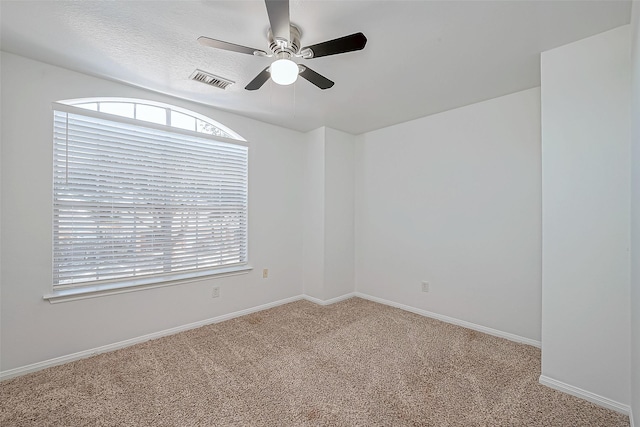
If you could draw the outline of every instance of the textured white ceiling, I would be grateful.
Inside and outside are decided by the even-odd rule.
[[[1,49],[52,64],[169,94],[296,130],[307,131],[324,125],[356,134],[540,85],[539,52],[629,23],[631,1],[290,1],[290,19],[302,29],[302,46],[309,45],[361,31],[368,37],[368,43],[364,50],[346,54],[300,61],[336,82],[333,88],[322,91],[301,78],[293,86],[281,87],[269,81],[257,92],[246,91],[243,87],[270,63],[269,59],[212,49],[199,45],[196,40],[202,35],[267,51],[268,18],[263,1],[4,1],[0,3]],[[196,68],[233,80],[237,83],[224,91],[188,79]]]

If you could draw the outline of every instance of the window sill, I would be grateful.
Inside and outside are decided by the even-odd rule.
[[[44,295],[43,299],[48,300],[51,304],[124,293],[169,286],[193,282],[238,275],[247,274],[252,270],[252,267],[245,265],[215,270],[215,272],[208,272],[195,276],[191,273],[178,274],[169,278],[148,277],[139,279],[94,285],[89,285],[72,288],[55,290],[49,294]]]

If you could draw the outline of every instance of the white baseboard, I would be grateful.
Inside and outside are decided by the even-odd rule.
[[[323,300],[303,294],[215,317],[126,340],[63,356],[0,372],[0,381],[16,377],[47,368],[86,358],[95,355],[131,346],[140,343],[211,324],[217,323],[303,299],[324,306],[336,303],[353,297],[357,297],[394,307],[410,312],[510,340],[534,346],[541,347],[540,341],[538,341],[446,316],[358,292],[354,292],[327,300]],[[634,427],[633,414],[629,406],[564,383],[543,375],[538,379],[541,384],[624,414],[630,417],[630,426]]]
[[[51,367],[67,363],[111,351],[131,346],[140,343],[174,334],[203,326],[220,322],[271,308],[288,303],[304,299],[323,306],[329,305],[355,296],[354,292],[327,300],[322,300],[306,295],[300,295],[257,306],[223,315],[145,335],[95,348],[74,353],[0,372],[0,381],[12,378]]]
[[[336,303],[354,297],[358,297],[398,308],[407,311],[492,335],[533,346],[540,347],[540,342],[457,319],[408,306],[358,292],[353,292],[331,299],[323,300],[303,294],[212,318],[145,335],[79,352],[54,358],[12,369],[0,372],[0,381],[62,364],[130,346],[147,341],[175,334],[184,331],[250,314],[302,299],[324,306]]]
[[[302,295],[302,298],[308,301],[324,306],[336,303],[353,297],[356,296],[356,295],[355,291],[351,293],[345,294],[341,296],[326,300],[322,300],[308,295]]]
[[[75,353],[54,358],[20,367],[0,372],[0,381],[59,365],[107,352],[131,346],[136,344],[171,335],[188,330],[228,320],[245,315],[261,311],[281,305],[303,299],[303,295],[296,296],[261,305],[223,315],[152,333],[126,340]]]
[[[502,338],[536,347],[541,349],[541,342],[536,340],[531,339],[476,324],[462,320],[439,314],[416,308],[392,301],[355,291],[354,296],[394,307],[417,314],[439,320],[448,323],[460,326]]]
[[[631,427],[633,427],[632,415],[629,406],[612,400],[596,394],[551,378],[544,375],[539,376],[539,382],[544,385],[554,389],[588,401],[623,414],[630,416]]]

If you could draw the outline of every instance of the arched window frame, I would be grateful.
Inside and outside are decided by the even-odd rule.
[[[112,97],[93,97],[91,98],[78,98],[58,101],[58,104],[62,104],[79,108],[88,111],[95,111],[102,114],[110,114],[115,116],[145,123],[145,125],[151,123],[176,129],[190,131],[190,130],[183,127],[175,126],[171,123],[172,111],[181,114],[194,118],[195,124],[200,121],[209,125],[220,132],[213,132],[215,133],[202,132],[197,129],[197,125],[192,131],[202,135],[210,135],[227,139],[246,142],[246,139],[236,132],[228,127],[202,114],[184,108],[155,101],[132,98]],[[165,109],[166,114],[164,123],[151,122],[143,119],[136,118],[137,105],[148,106]],[[132,117],[100,111],[100,104],[110,104],[131,104],[135,115]],[[97,104],[97,109],[88,108],[89,104]]]
[[[128,98],[81,98],[79,99],[70,99],[52,103],[52,108],[56,113],[73,114],[153,129],[212,141],[214,143],[226,143],[240,146],[249,147],[249,142],[236,132],[224,125],[199,113],[175,106],[152,101]],[[65,285],[54,282],[52,292],[43,297],[53,303],[69,301],[119,293],[137,291],[143,289],[167,286],[209,278],[247,273],[253,269],[248,263],[248,248],[244,251],[244,260],[238,264],[220,266],[194,271],[179,271],[167,274],[135,277],[128,279],[117,279],[104,281]],[[132,118],[127,116],[102,112],[95,109],[86,108],[86,104],[93,103],[110,103],[108,102],[126,103],[136,105],[146,105],[165,109],[167,118],[171,117],[171,112],[184,114],[201,121],[219,130],[219,133],[200,132],[172,126],[170,122],[164,124]],[[248,214],[246,201],[244,211],[245,224],[244,235],[244,246],[248,246]],[[248,174],[248,162],[246,168]],[[67,127],[69,122],[67,118]]]

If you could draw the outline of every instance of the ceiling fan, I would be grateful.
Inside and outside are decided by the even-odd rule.
[[[262,57],[272,57],[276,59],[273,63],[257,75],[244,89],[252,91],[259,89],[270,77],[276,84],[287,85],[294,83],[299,75],[321,89],[327,89],[333,86],[334,82],[319,74],[308,67],[294,62],[293,58],[309,59],[361,50],[365,47],[367,40],[363,33],[359,32],[339,38],[300,48],[301,30],[297,26],[290,23],[289,14],[289,0],[265,0],[268,15],[271,28],[267,33],[270,53],[260,50],[202,36],[198,38],[199,43],[205,46]]]

